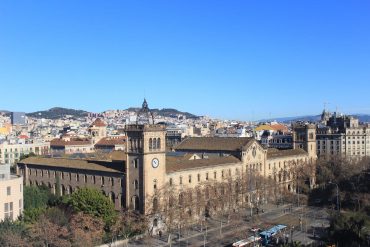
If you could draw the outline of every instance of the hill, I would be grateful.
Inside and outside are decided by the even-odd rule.
[[[186,116],[186,118],[195,119],[199,118],[200,117],[193,114],[187,112],[183,112],[176,109],[170,108],[164,108],[162,109],[150,109],[153,114],[155,115],[159,115],[165,117],[172,117],[176,118],[177,116],[182,115]],[[142,108],[135,108],[131,107],[131,108],[126,109],[127,111],[136,112],[140,110]]]
[[[59,107],[55,107],[48,110],[43,111],[39,111],[25,114],[30,117],[39,118],[56,119],[64,117],[67,115],[70,115],[75,118],[78,118],[87,116],[88,112],[81,110],[70,109],[66,108]]]

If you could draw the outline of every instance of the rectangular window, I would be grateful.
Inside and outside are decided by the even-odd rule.
[[[191,183],[192,178],[190,174],[189,177],[189,183]]]
[[[22,203],[23,205],[22,200],[23,199],[19,199],[19,215],[23,214],[22,213],[22,209],[23,207]]]
[[[206,173],[206,180],[208,180],[208,173]]]
[[[13,220],[13,202],[9,202],[11,203],[5,203],[4,206],[4,218],[8,218],[12,220]]]
[[[10,196],[11,194],[11,187],[9,185],[7,188],[7,195]]]
[[[182,185],[182,177],[180,175],[179,183],[180,181],[180,185]]]

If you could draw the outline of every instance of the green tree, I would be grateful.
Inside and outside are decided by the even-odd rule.
[[[24,191],[24,209],[26,210],[34,208],[45,208],[47,207],[50,193],[47,189],[41,187],[31,186],[25,186]]]
[[[101,218],[102,218],[105,223],[108,227],[112,225],[115,221],[117,215],[114,206],[113,202],[99,191],[95,189],[91,188],[81,188],[73,193],[68,199],[68,205],[72,207],[75,211],[84,213]]]
[[[29,157],[33,157],[37,155],[36,154],[32,152],[28,153],[30,154],[22,154],[24,153],[21,154],[19,159],[20,161]]]
[[[337,243],[341,246],[360,246],[365,243],[366,239],[365,233],[366,227],[363,227],[370,222],[370,217],[362,212],[357,212],[353,213],[348,212],[338,215],[334,216],[331,220],[329,230],[329,241],[334,242],[332,243]]]

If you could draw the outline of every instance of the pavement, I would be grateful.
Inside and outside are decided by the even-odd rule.
[[[329,225],[328,214],[325,209],[313,207],[294,207],[290,204],[279,206],[268,204],[260,207],[260,213],[251,217],[248,208],[237,213],[229,223],[226,218],[208,219],[206,228],[199,225],[195,225],[186,230],[179,231],[172,235],[172,244],[167,243],[168,235],[164,233],[161,237],[157,236],[152,237],[148,236],[142,239],[134,240],[130,240],[128,246],[154,246],[210,246],[214,247],[219,246],[231,246],[233,242],[252,236],[254,234],[249,230],[253,227],[264,229],[277,224],[284,224],[288,226],[286,234],[289,234],[289,241],[299,241],[306,245],[310,244],[318,240],[318,236],[324,235],[324,229]]]

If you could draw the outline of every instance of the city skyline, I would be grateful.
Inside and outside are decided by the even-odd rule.
[[[324,102],[329,102],[328,109],[349,114],[370,113],[369,99],[361,96],[369,89],[370,43],[368,1],[344,2],[335,1],[300,3],[292,1],[266,4],[236,1],[231,4],[213,1],[188,3],[146,2],[145,4],[113,2],[106,3],[92,2],[88,5],[71,1],[34,3],[8,1],[0,4],[1,15],[0,66],[0,82],[5,92],[2,96],[0,108],[6,110],[30,112],[49,109],[56,106],[98,112],[110,109],[123,109],[133,106],[139,106],[145,96],[148,100],[151,108],[173,108],[199,115],[208,115],[216,118],[246,120],[319,114],[324,107]]]

